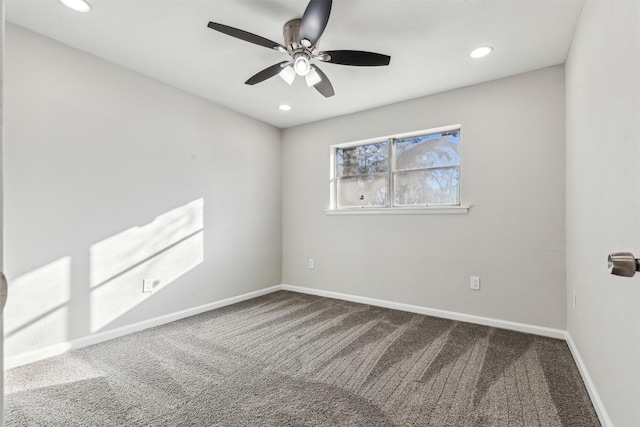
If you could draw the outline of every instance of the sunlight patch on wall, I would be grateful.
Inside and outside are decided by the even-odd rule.
[[[9,286],[9,296],[4,313],[5,355],[10,356],[17,352],[21,353],[66,341],[68,337],[68,305],[71,294],[71,257],[63,257],[53,262],[31,271],[10,281]]]
[[[154,294],[143,292],[143,279],[150,279],[153,283],[153,292],[160,290],[199,264],[203,261],[203,200],[199,199],[158,216],[150,223],[144,226],[131,228],[95,244],[90,247],[91,332],[98,331]]]

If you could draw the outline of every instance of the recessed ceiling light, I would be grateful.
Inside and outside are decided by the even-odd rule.
[[[71,9],[75,11],[85,13],[91,11],[92,7],[91,6],[87,1],[83,0],[59,0],[62,4]]]
[[[285,104],[280,104],[278,108],[283,111],[289,111],[293,108],[289,105]]]
[[[470,52],[469,56],[474,59],[477,59],[485,57],[491,53],[493,49],[491,46],[485,46],[477,48]]]

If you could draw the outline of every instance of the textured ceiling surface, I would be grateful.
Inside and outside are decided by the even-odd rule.
[[[181,0],[167,1],[145,0],[89,0],[94,10],[85,14],[69,10],[56,0],[5,0],[5,17],[9,21],[68,45],[278,127],[284,128],[351,113],[564,63],[568,52],[583,0],[470,0],[466,1],[448,0],[334,0],[328,25],[320,41],[321,50],[351,49],[378,52],[392,56],[388,67],[354,67],[325,63],[320,66],[333,84],[336,96],[325,98],[299,78],[290,87],[277,76],[254,86],[244,85],[245,81],[260,70],[289,58],[286,54],[248,43],[209,29],[208,21],[225,24],[283,43],[282,27],[288,20],[301,17],[307,4],[306,0],[275,1],[253,0]],[[475,60],[468,57],[470,50],[483,45],[492,45],[495,52],[483,59]],[[292,111],[279,111],[278,104],[291,104]]]

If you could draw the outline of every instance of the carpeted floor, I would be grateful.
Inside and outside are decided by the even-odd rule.
[[[564,341],[291,292],[278,292],[8,371],[6,375],[6,426],[453,426],[600,426],[568,347]]]

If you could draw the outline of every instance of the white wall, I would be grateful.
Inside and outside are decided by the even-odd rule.
[[[588,0],[584,6],[566,65],[567,191],[567,253],[568,331],[574,341],[613,425],[622,427],[640,425],[640,274],[631,279],[611,276],[607,272],[607,253],[619,251],[630,251],[640,257],[640,1],[616,1],[602,2]],[[574,291],[577,297],[575,310],[571,304]]]
[[[280,130],[10,24],[6,31],[5,94],[5,181],[6,271],[11,285],[5,320],[5,354],[10,357],[61,342],[65,342],[281,283],[281,134]],[[156,291],[151,294],[142,294],[142,278],[153,278]]]
[[[560,329],[564,329],[566,317],[564,213],[564,72],[562,65],[522,75],[285,130],[283,134],[283,283],[374,298]],[[468,214],[442,215],[326,216],[323,210],[329,206],[329,145],[453,124],[462,124],[461,161],[462,203],[473,205]],[[482,291],[469,290],[470,275],[481,275]],[[315,269],[307,269],[307,258],[315,258]]]
[[[3,110],[2,106],[3,76],[4,44],[4,1],[0,0],[0,271],[4,271],[4,223],[2,219],[3,213],[3,187],[2,183],[3,171],[2,151],[3,143]],[[0,426],[4,426],[4,391],[4,342],[0,338]],[[0,311],[0,333],[3,333],[3,313]]]

